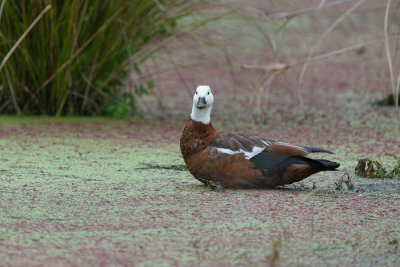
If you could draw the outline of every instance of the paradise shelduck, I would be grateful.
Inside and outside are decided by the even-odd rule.
[[[246,134],[220,131],[215,130],[210,122],[210,116],[214,99],[213,95],[209,86],[198,86],[193,98],[192,111],[181,136],[180,145],[182,155],[188,169],[194,177],[205,184],[210,185],[215,189],[228,188],[271,188],[300,181],[313,174],[322,171],[332,171],[339,167],[338,163],[322,159],[311,159],[306,157],[308,153],[322,152],[327,153],[333,153],[327,150],[303,146],[298,146]]]

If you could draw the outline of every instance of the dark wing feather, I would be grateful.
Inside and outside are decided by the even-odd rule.
[[[261,137],[248,135],[247,134],[239,133],[228,132],[220,131],[216,136],[212,142],[208,145],[214,148],[219,148],[228,149],[233,151],[237,151],[242,150],[248,152],[252,152],[254,147],[266,147],[270,142],[270,140],[265,139]]]
[[[286,156],[277,152],[275,152],[263,151],[263,152],[251,158],[250,160],[255,166],[255,168],[260,170],[269,169],[280,164],[282,162],[289,158]]]
[[[303,149],[309,153],[325,153],[334,154],[334,153],[328,150],[317,148],[312,147],[302,146]]]

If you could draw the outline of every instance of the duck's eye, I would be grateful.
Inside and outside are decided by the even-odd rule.
[[[208,96],[210,93],[211,92],[208,92]]]

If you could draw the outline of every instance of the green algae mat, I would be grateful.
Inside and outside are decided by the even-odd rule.
[[[226,130],[241,130],[288,142],[326,148],[337,152],[325,158],[341,162],[343,171],[317,174],[300,183],[274,190],[230,190],[215,193],[191,177],[183,165],[179,150],[179,137],[185,121],[87,119],[71,118],[63,119],[0,117],[0,257],[2,266],[243,266],[323,266],[327,265],[360,266],[400,266],[400,179],[369,179],[358,177],[353,173],[358,158],[379,156],[385,153],[398,153],[399,127],[384,126],[377,128],[372,122],[350,127],[344,122],[328,129],[317,123],[276,124],[260,128],[246,125],[215,125]]]

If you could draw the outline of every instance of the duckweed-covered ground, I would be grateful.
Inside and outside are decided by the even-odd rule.
[[[351,190],[339,180],[347,179],[343,171],[317,174],[300,183],[278,190],[229,190],[217,193],[201,185],[183,168],[178,143],[185,118],[169,120],[150,119],[111,120],[98,118],[88,119],[64,119],[0,117],[0,257],[2,266],[226,266],[291,266],[330,265],[355,266],[400,266],[400,178],[378,180],[354,177],[354,168],[359,157],[375,157],[389,153],[399,153],[400,131],[394,111],[390,109],[367,108],[360,113],[369,114],[353,122],[355,118],[344,117],[326,125],[316,120],[288,120],[263,126],[215,120],[214,126],[219,129],[244,131],[298,144],[318,146],[336,151],[335,155],[319,155],[329,159],[339,161],[350,176],[355,189]],[[381,157],[385,164],[395,164],[389,158]],[[341,191],[337,190],[338,184],[343,186]]]
[[[273,266],[400,266],[400,179],[368,179],[356,177],[353,172],[359,158],[381,159],[389,167],[396,163],[386,153],[400,154],[400,111],[386,107],[376,107],[369,105],[391,92],[387,65],[382,45],[363,47],[355,53],[351,52],[308,66],[301,90],[305,108],[300,112],[297,86],[301,67],[292,67],[273,81],[271,88],[262,95],[262,114],[257,114],[251,101],[258,89],[256,73],[242,69],[244,64],[268,66],[273,63],[289,64],[303,61],[325,31],[350,7],[345,5],[338,9],[324,9],[324,13],[314,12],[309,16],[291,20],[285,34],[281,34],[284,24],[265,25],[255,32],[253,20],[216,22],[209,28],[214,30],[188,39],[199,40],[193,44],[180,38],[169,45],[176,62],[182,64],[179,76],[174,67],[159,61],[148,66],[150,70],[155,69],[156,88],[152,95],[142,97],[136,102],[145,114],[152,113],[165,119],[129,119],[125,120],[64,118],[0,117],[0,266]],[[204,83],[210,85],[215,97],[212,119],[215,128],[233,131],[243,131],[290,143],[324,148],[334,151],[334,155],[315,155],[340,162],[342,171],[316,174],[300,183],[276,190],[232,190],[216,193],[203,186],[184,169],[178,145],[180,134],[191,107],[191,89],[185,90],[181,77],[190,88]],[[383,40],[384,9],[375,9],[379,1],[367,1],[360,12],[346,18],[315,51],[317,55],[376,40]],[[284,4],[275,11],[296,11],[325,1],[278,1],[295,5],[290,9]],[[198,50],[205,39],[206,47],[215,37],[223,49],[214,54],[212,48]],[[255,11],[270,12],[263,1],[250,1]],[[269,52],[270,40],[277,45],[278,50]],[[348,190],[346,171],[355,189]],[[263,40],[264,30],[274,39]],[[261,124],[251,124],[253,118]]]

